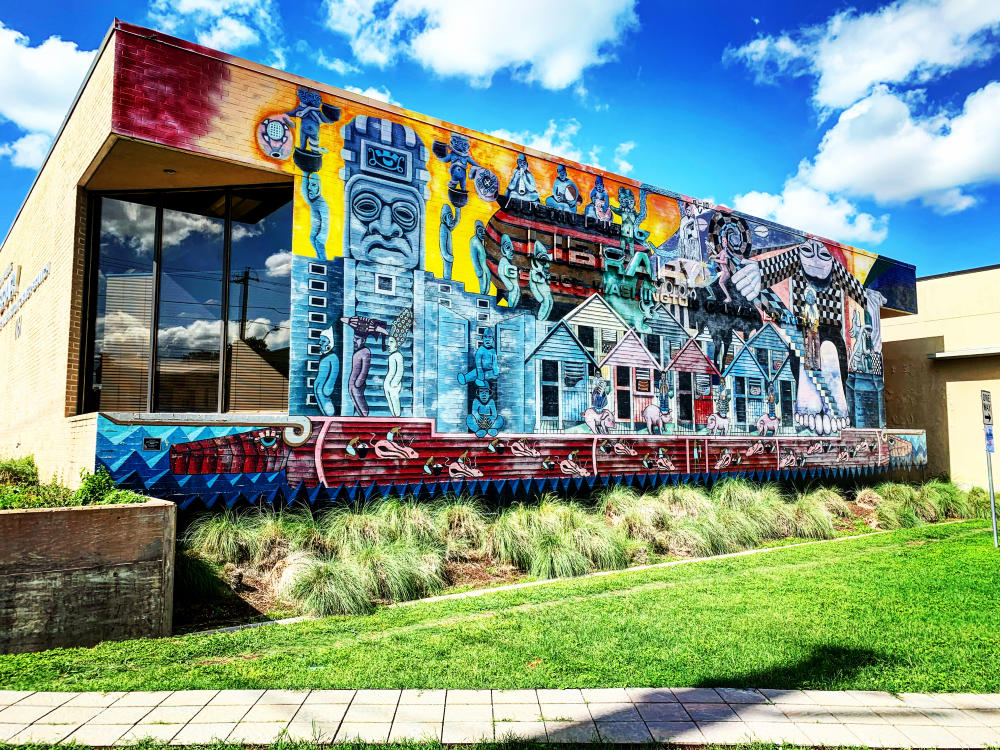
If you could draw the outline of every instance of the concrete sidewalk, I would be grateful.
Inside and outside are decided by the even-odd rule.
[[[147,737],[177,745],[201,744],[216,740],[258,745],[284,738],[323,743],[359,739],[375,742],[430,739],[449,744],[518,737],[560,742],[631,743],[657,741],[687,745],[747,743],[753,740],[809,746],[862,746],[892,748],[979,748],[1000,746],[1000,694],[893,694],[876,691],[746,690],[723,688],[617,688],[549,690],[213,690],[95,693],[0,691],[0,741],[14,744],[71,742],[96,746],[125,745]]]

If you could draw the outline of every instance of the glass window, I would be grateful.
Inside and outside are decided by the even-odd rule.
[[[291,195],[284,189],[234,191],[229,286],[229,313],[226,372],[229,411],[282,411],[287,408],[289,370],[291,243],[292,210]]]
[[[551,360],[542,360],[541,369],[541,399],[542,403],[541,416],[545,418],[558,419],[560,414],[559,403],[559,362]]]
[[[211,412],[221,409],[271,411],[287,409],[288,358],[291,254],[291,188],[285,185],[254,188],[193,190],[105,196],[94,199],[96,226],[92,281],[95,291],[91,324],[84,409],[92,410]]]
[[[156,365],[155,410],[169,412],[213,412],[219,410],[219,359],[222,330],[222,299],[225,220],[217,216],[165,209],[162,216],[161,265],[155,360]],[[217,202],[214,193],[204,196],[209,204]]]
[[[152,322],[156,211],[153,207],[112,199],[101,201],[97,255],[96,298],[90,382],[93,398],[100,401],[101,408],[110,411],[147,411],[148,374]]]

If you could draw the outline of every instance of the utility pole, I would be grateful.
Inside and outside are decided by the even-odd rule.
[[[239,331],[239,340],[244,341],[246,337],[246,328],[248,305],[248,301],[249,285],[250,281],[259,281],[259,277],[252,271],[251,267],[246,267],[240,274],[232,279],[232,283],[242,285],[241,298],[241,309]]]

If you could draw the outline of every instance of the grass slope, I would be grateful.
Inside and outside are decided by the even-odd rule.
[[[999,691],[1000,616],[995,606],[1000,583],[1000,556],[992,547],[985,522],[969,522],[909,529],[858,539],[638,572],[629,572],[459,600],[382,609],[363,617],[340,617],[234,633],[103,644],[95,648],[0,656],[0,687],[13,689],[90,690],[224,688],[492,688],[698,685],[913,691]]]

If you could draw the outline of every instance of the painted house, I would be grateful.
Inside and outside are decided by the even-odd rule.
[[[676,427],[697,430],[707,426],[708,418],[714,411],[714,390],[721,382],[721,374],[710,359],[705,355],[695,338],[690,338],[665,369],[675,374],[676,388],[674,419]]]
[[[754,425],[759,418],[767,412],[766,408],[767,386],[769,382],[767,374],[754,354],[754,348],[748,344],[740,350],[723,374],[725,387],[729,389],[731,397],[731,423],[734,428],[745,430]]]
[[[629,329],[621,339],[603,359],[600,363],[601,369],[609,368],[615,373],[611,383],[613,396],[611,400],[617,422],[622,423],[630,428],[643,421],[642,413],[655,399],[655,384],[654,375],[663,369],[660,363],[650,352],[635,329]]]
[[[598,364],[588,349],[584,346],[564,320],[555,324],[525,359],[526,366],[532,373],[537,388],[528,403],[535,405],[532,432],[560,432],[578,427],[583,424],[583,412],[589,407],[589,368],[597,368]]]

